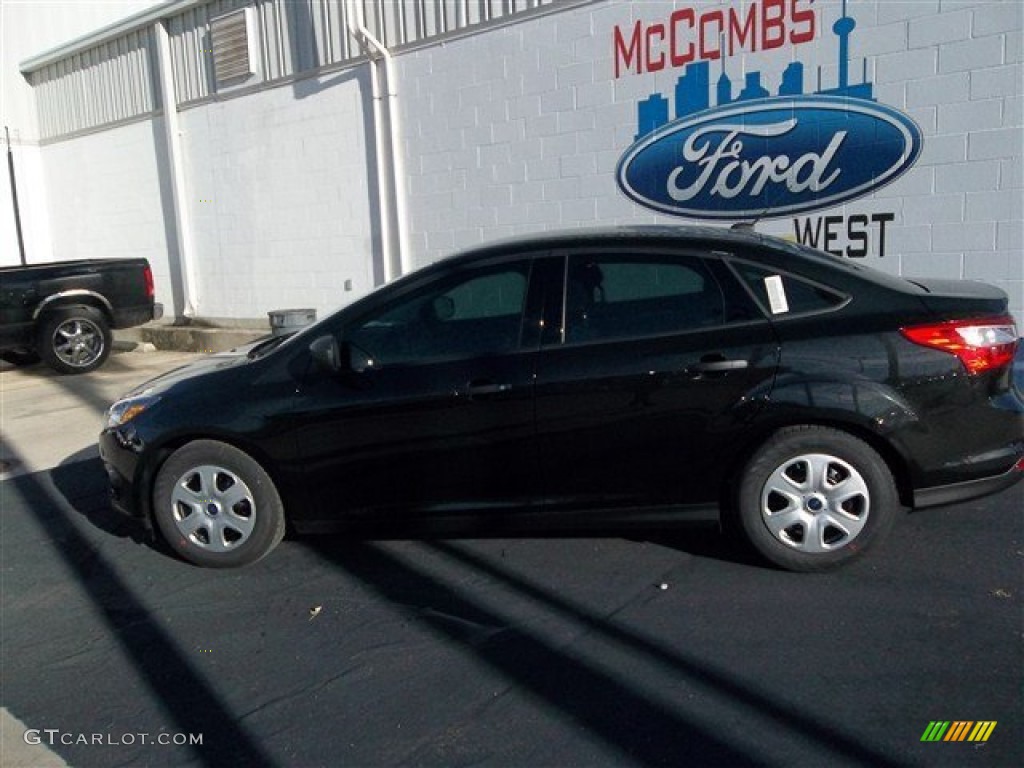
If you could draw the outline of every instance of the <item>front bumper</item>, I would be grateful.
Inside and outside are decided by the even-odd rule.
[[[138,455],[133,449],[131,433],[126,434],[127,430],[115,429],[103,429],[98,440],[99,452],[109,481],[109,501],[115,510],[132,517],[142,519],[146,519],[146,511],[137,494],[135,479],[138,462]]]

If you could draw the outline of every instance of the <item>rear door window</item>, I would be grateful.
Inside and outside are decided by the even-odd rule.
[[[720,281],[705,259],[693,255],[623,254],[570,254],[566,269],[564,315],[563,325],[566,344],[670,334],[717,326],[753,317],[757,310],[741,290],[730,292],[748,305],[740,312],[734,311],[736,299],[728,296]]]

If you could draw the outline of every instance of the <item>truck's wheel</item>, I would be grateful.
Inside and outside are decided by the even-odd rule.
[[[49,312],[42,318],[38,332],[37,351],[45,363],[60,373],[75,374],[89,372],[101,366],[110,354],[112,342],[112,336],[106,317],[94,307],[77,306],[56,309]]]

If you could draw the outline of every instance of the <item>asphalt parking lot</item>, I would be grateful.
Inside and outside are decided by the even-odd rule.
[[[90,376],[61,378],[42,368],[0,368],[0,507],[2,733],[0,764],[13,765],[381,766],[385,765],[596,766],[1016,766],[1024,764],[1022,589],[1024,486],[975,502],[907,515],[884,545],[851,567],[828,575],[796,575],[760,567],[709,530],[599,536],[437,540],[290,538],[262,562],[243,570],[208,572],[179,561],[106,506],[105,478],[94,443],[102,411],[117,394],[192,357],[181,353],[124,353]],[[996,722],[987,742],[921,741],[934,721]]]

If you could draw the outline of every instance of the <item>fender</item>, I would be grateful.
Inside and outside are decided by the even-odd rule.
[[[69,298],[80,298],[84,297],[98,301],[103,307],[109,315],[113,316],[113,308],[111,304],[103,295],[91,290],[83,289],[70,289],[70,290],[59,292],[48,296],[35,307],[32,314],[33,321],[37,320],[40,314],[55,302]]]
[[[779,409],[788,406],[800,408],[829,409],[836,413],[837,421],[845,421],[880,435],[889,435],[919,421],[919,416],[913,406],[889,388],[879,383],[864,379],[847,379],[829,378],[809,379],[805,376],[786,373],[779,376],[771,393],[769,408]]]

